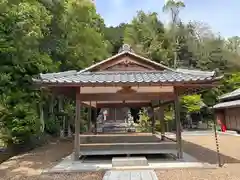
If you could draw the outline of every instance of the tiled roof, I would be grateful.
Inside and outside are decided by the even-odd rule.
[[[229,93],[223,95],[219,97],[220,100],[224,100],[238,98],[239,97],[240,99],[240,88],[238,89],[236,89],[236,90]]]
[[[232,107],[236,107],[240,106],[240,100],[237,100],[233,101],[224,102],[217,104],[214,106],[212,107],[215,109],[228,108]]]
[[[185,82],[200,81],[209,80],[213,80],[217,77],[207,74],[201,73],[202,74],[197,74],[182,72],[167,70],[163,71],[148,71],[144,72],[132,71],[131,72],[127,71],[111,72],[112,71],[92,72],[82,72],[70,71],[57,73],[41,74],[39,79],[34,79],[35,82],[46,83],[73,83],[82,83],[80,84],[89,83],[144,83],[164,83]]]
[[[215,71],[203,71],[195,69],[196,70],[189,69],[177,68],[176,71],[179,72],[190,74],[197,75],[213,76],[216,74]]]

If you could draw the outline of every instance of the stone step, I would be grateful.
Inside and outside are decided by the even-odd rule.
[[[126,171],[107,171],[104,176],[103,179],[104,180],[158,180],[156,173],[155,174],[154,170],[128,170]]]
[[[148,166],[148,162],[146,158],[147,157],[113,157],[112,160],[112,167],[117,167],[132,166],[130,167],[135,166]]]

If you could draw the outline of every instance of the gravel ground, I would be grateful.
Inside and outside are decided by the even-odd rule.
[[[71,153],[73,145],[68,141],[54,141],[49,144],[25,154],[14,157],[0,165],[0,180],[101,180],[105,172],[61,174],[41,174],[42,170],[53,166],[59,162],[64,157]],[[223,168],[213,169],[187,169],[165,170],[155,170],[160,180],[240,180],[240,137],[221,135],[219,139],[220,143],[220,148],[222,163],[224,163]],[[217,159],[216,157],[214,136],[187,136],[183,138],[184,140],[184,151],[192,155],[200,161],[215,164]]]
[[[70,154],[72,151],[73,144],[69,141],[62,141],[54,140],[48,144],[42,147],[36,149],[28,153],[23,154],[13,157],[4,163],[0,164],[0,180],[101,180],[105,172],[84,173],[62,174],[57,174],[45,175],[41,174],[42,170],[52,167],[58,163],[63,158]]]
[[[160,171],[156,171],[159,180],[239,180],[240,178],[240,173],[239,171],[240,165],[227,165],[227,167],[220,168],[216,169],[186,169],[172,170]]]
[[[240,180],[240,152],[239,154],[240,147],[240,137],[231,136],[225,135],[220,135],[219,138],[220,155],[221,159],[221,164],[223,164],[223,168],[211,169],[188,169],[166,170],[157,170],[156,172],[159,180],[165,179],[163,180]],[[206,136],[186,136],[183,138],[184,142],[184,151],[198,159],[199,161],[213,164],[217,164],[216,144],[214,135],[208,135]]]

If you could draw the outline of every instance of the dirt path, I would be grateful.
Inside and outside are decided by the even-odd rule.
[[[31,180],[40,179],[49,180],[58,179],[62,180],[67,179],[69,180],[69,175],[71,180],[75,178],[68,174],[60,175],[53,175],[49,176],[45,175],[40,175],[43,170],[50,167],[54,166],[58,162],[64,157],[68,155],[72,152],[72,146],[73,148],[72,142],[68,141],[63,141],[53,140],[49,144],[42,147],[36,149],[27,153],[16,156],[1,164],[0,165],[0,180]],[[75,177],[79,180],[83,179],[84,180],[96,179],[97,175],[89,173],[87,174],[76,174]]]

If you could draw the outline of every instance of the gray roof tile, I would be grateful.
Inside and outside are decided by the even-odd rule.
[[[134,71],[128,72],[124,71],[116,72],[107,71],[99,72],[81,72],[71,71],[56,73],[40,74],[40,79],[34,79],[35,82],[52,83],[83,83],[81,84],[88,83],[129,83],[127,82],[134,83],[162,83],[167,82],[171,83],[178,82],[199,81],[206,80],[212,80],[216,78],[216,77],[209,74],[200,73],[200,74],[195,73],[195,74],[183,72],[167,70],[162,71],[152,71],[140,72]]]
[[[233,101],[224,102],[217,104],[214,106],[212,107],[215,109],[228,108],[232,107],[236,107],[240,106],[240,100],[237,100]]]
[[[218,98],[221,100],[225,100],[235,98],[240,97],[240,88],[238,89],[236,89],[236,90],[229,93],[223,95]]]
[[[196,70],[188,69],[179,68],[175,70],[178,72],[179,72],[196,75],[201,75],[210,76],[214,76],[215,75],[215,71],[203,71],[195,69]]]

